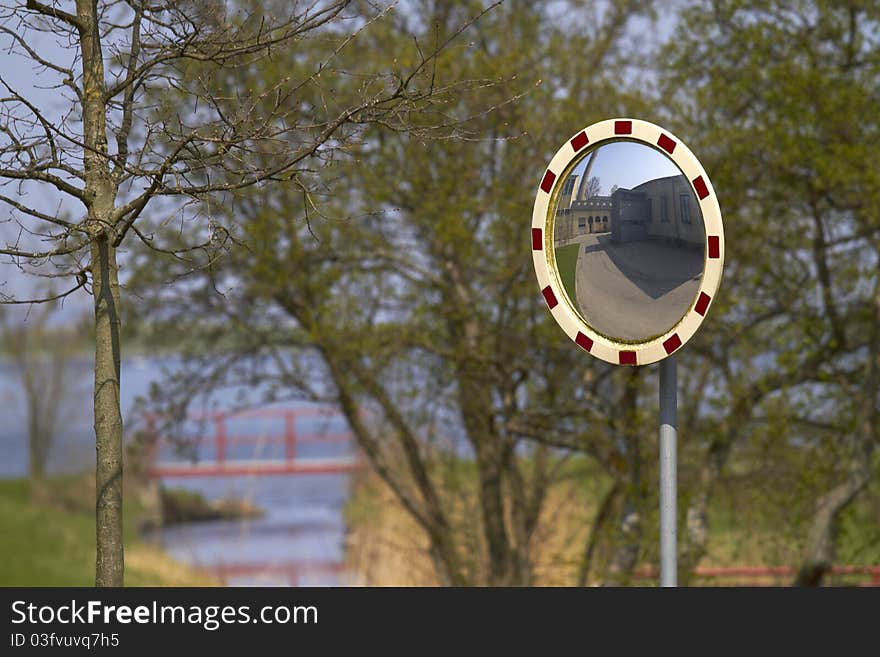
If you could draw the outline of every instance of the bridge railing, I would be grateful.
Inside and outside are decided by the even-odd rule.
[[[337,410],[312,407],[291,408],[260,408],[229,412],[217,411],[190,414],[184,422],[197,425],[199,434],[185,438],[160,435],[158,427],[161,418],[155,415],[146,416],[145,421],[149,447],[147,452],[148,468],[153,476],[183,476],[201,474],[211,474],[272,473],[347,471],[355,467],[350,456],[345,463],[338,457],[326,459],[304,458],[298,449],[305,444],[355,444],[350,431],[329,428],[305,430],[301,425],[301,420],[311,420],[313,425],[325,419],[327,427],[345,420]],[[260,460],[253,458],[235,459],[235,446],[252,445],[256,448],[281,444],[283,448],[277,458]],[[161,463],[159,457],[162,448],[190,445],[195,449],[188,468],[183,458]],[[268,420],[272,426],[268,429],[250,430],[235,427],[236,422],[254,423]],[[212,453],[212,459],[197,458],[199,450],[207,445]],[[204,433],[211,427],[210,435]]]
[[[694,572],[694,576],[698,582],[711,585],[778,586],[784,586],[790,584],[796,573],[796,568],[791,566],[736,566],[732,567],[698,567]],[[831,584],[838,585],[880,586],[880,565],[837,565],[830,568],[829,575]],[[633,576],[635,580],[656,580],[658,576],[656,569],[647,568],[636,570]]]
[[[308,583],[322,584],[328,582],[336,584],[343,583],[346,571],[345,564],[340,561],[308,561],[310,562],[270,563],[220,563],[203,568],[205,572],[215,577],[224,585],[242,581],[249,583],[254,582],[283,582],[290,586],[301,586]]]

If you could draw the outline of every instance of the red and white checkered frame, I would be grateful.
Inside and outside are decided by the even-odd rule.
[[[620,118],[606,120],[588,126],[574,135],[557,151],[540,180],[533,211],[531,239],[534,266],[542,294],[555,320],[575,343],[595,357],[615,365],[645,365],[659,361],[676,352],[693,336],[704,319],[720,285],[724,256],[724,236],[720,208],[710,180],[697,158],[682,141],[666,130],[647,121]],[[556,268],[554,248],[554,216],[550,211],[557,187],[563,183],[564,175],[588,147],[594,148],[606,142],[624,140],[643,143],[664,153],[674,162],[692,184],[704,221],[706,239],[704,269],[699,290],[690,308],[678,323],[661,336],[642,342],[618,342],[596,332],[584,321],[565,293]]]

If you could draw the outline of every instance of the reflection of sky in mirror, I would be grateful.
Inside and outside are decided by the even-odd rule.
[[[673,175],[681,175],[681,172],[674,163],[658,150],[642,144],[633,142],[614,142],[599,147],[591,172],[590,177],[599,177],[601,185],[600,194],[608,195],[613,185],[626,189],[630,189],[646,181]],[[590,156],[588,155],[574,168],[573,173],[578,175],[582,173]]]

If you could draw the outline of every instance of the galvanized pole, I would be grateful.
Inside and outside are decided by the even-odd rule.
[[[677,357],[673,354],[660,362],[659,383],[660,429],[659,442],[660,462],[660,587],[677,587],[677,466],[676,462],[677,424]]]

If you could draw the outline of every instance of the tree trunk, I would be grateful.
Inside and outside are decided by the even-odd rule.
[[[604,584],[615,586],[627,585],[631,582],[634,569],[638,562],[643,537],[642,516],[635,494],[631,493],[624,501],[618,524],[615,540],[615,546]]]
[[[794,584],[798,586],[820,586],[825,576],[830,570],[833,564],[834,542],[837,520],[840,514],[846,507],[867,484],[870,476],[868,469],[861,472],[854,472],[849,478],[820,497],[817,503],[817,509],[808,536],[808,540],[803,561],[796,576]]]
[[[609,566],[606,583],[614,585],[625,585],[630,582],[641,551],[643,536],[643,524],[644,492],[641,474],[641,453],[640,444],[643,437],[639,434],[638,413],[638,398],[640,379],[640,372],[638,368],[632,368],[627,372],[620,404],[620,417],[615,428],[626,446],[626,480],[622,493],[623,504],[618,520],[613,552]]]
[[[123,425],[120,409],[120,347],[119,292],[115,249],[105,235],[92,243],[92,277],[95,313],[94,425],[96,438],[96,586],[122,586],[124,565],[122,507],[123,489],[122,436]]]
[[[726,431],[723,436],[715,440],[710,446],[700,469],[699,488],[694,494],[686,510],[684,535],[680,551],[679,572],[680,586],[690,586],[695,570],[707,552],[709,532],[708,509],[712,494],[730,454],[737,434],[732,431]]]
[[[40,408],[36,398],[27,387],[26,392],[28,397],[29,415],[28,421],[29,425],[29,476],[31,480],[37,482],[43,480],[45,473],[45,463],[46,459],[43,441],[44,437],[42,431],[39,414]]]
[[[455,568],[455,563],[453,558],[450,556],[454,554],[454,548],[448,540],[436,540],[432,539],[429,552],[434,570],[437,577],[439,585],[445,587],[462,587],[471,584]]]
[[[621,483],[618,479],[612,485],[604,496],[590,528],[584,550],[584,554],[577,578],[577,586],[582,587],[586,586],[589,581],[590,574],[601,535],[611,517],[613,508],[621,493]]]
[[[694,578],[695,570],[707,552],[708,546],[709,525],[708,518],[708,507],[712,490],[715,484],[715,477],[711,466],[705,465],[701,468],[701,480],[711,480],[707,483],[701,483],[701,489],[694,494],[691,502],[686,509],[684,535],[679,555],[679,586],[690,586]]]
[[[483,530],[487,545],[489,565],[488,586],[508,586],[516,584],[512,567],[513,563],[505,521],[500,448],[496,443],[497,439],[475,428],[468,419],[467,403],[463,403],[462,408],[468,433],[475,445],[480,504],[482,515]]]
[[[91,238],[90,265],[95,313],[94,423],[96,439],[96,586],[123,586],[122,494],[122,422],[119,397],[120,381],[119,292],[117,274],[114,214],[117,189],[111,174],[107,143],[106,116],[106,85],[97,0],[76,0],[83,78],[82,113],[84,150],[85,196],[88,212],[87,224]]]
[[[465,357],[457,366],[457,378],[462,421],[476,456],[479,497],[483,530],[488,552],[488,586],[509,586],[517,584],[511,545],[506,525],[503,483],[503,451],[499,438],[492,429],[492,401],[487,386],[482,383],[483,373],[477,360]]]

